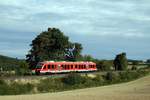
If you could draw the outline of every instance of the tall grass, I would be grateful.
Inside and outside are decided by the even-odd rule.
[[[35,89],[37,90],[36,93],[50,92],[54,92],[68,90],[77,89],[82,88],[93,87],[118,83],[130,81],[138,78],[144,76],[150,72],[148,71],[142,70],[139,70],[135,71],[126,71],[117,73],[113,72],[108,72],[104,75],[97,75],[94,77],[82,76],[76,73],[72,73],[67,76],[63,78],[53,78],[41,79],[39,83],[33,83],[35,84],[28,83],[24,83],[12,82],[8,83],[5,81],[0,79],[0,95],[13,95],[24,94],[35,93]]]

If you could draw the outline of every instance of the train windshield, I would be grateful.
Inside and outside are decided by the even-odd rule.
[[[43,65],[42,63],[38,63],[36,67],[36,68],[41,69]]]

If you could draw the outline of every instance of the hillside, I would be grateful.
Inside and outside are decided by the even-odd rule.
[[[30,100],[34,99],[39,100],[150,100],[150,75],[145,77],[131,82],[119,84],[107,86],[92,88],[83,89],[71,91],[60,92],[56,93],[47,93],[43,94],[27,95],[9,96],[0,96],[0,99],[3,100]]]
[[[4,70],[11,70],[18,66],[19,64],[20,59],[13,58],[6,56],[0,55],[0,68],[2,68]]]

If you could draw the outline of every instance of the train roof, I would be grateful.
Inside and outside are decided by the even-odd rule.
[[[88,61],[78,61],[74,62],[64,61],[42,61],[44,62],[40,62],[38,63],[47,64],[51,64],[49,63],[54,64],[96,64],[94,62]]]

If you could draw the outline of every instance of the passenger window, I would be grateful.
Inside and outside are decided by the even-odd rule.
[[[81,65],[79,65],[79,69],[81,69]]]
[[[52,65],[52,69],[56,68],[54,67],[56,66]]]
[[[75,68],[78,68],[77,64],[76,66],[75,64]]]
[[[48,65],[48,69],[50,69],[50,65]]]
[[[86,68],[85,64],[84,66],[84,70]]]
[[[71,69],[73,69],[73,65],[71,65]]]

